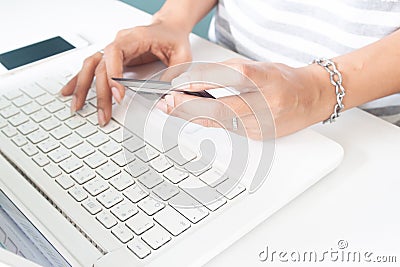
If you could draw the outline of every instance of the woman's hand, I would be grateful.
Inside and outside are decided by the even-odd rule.
[[[63,96],[73,95],[71,103],[71,112],[81,109],[85,102],[88,91],[95,76],[96,78],[97,103],[98,113],[98,121],[101,126],[107,124],[111,117],[112,101],[112,95],[117,102],[121,102],[125,94],[125,88],[110,78],[115,77],[122,77],[124,66],[130,66],[148,63],[155,61],[159,59],[165,64],[170,66],[192,60],[189,41],[189,32],[184,30],[178,25],[172,25],[165,21],[155,21],[150,25],[137,27],[120,31],[116,36],[115,40],[104,48],[104,55],[98,52],[85,59],[81,71],[60,91]]]
[[[287,135],[328,118],[331,112],[336,100],[334,91],[329,82],[329,77],[323,68],[315,64],[300,68],[293,68],[282,64],[266,63],[239,59],[235,59],[217,64],[212,64],[196,66],[190,71],[183,74],[173,81],[173,85],[193,91],[228,86],[235,88],[240,91],[240,95],[229,96],[216,99],[200,98],[180,93],[175,93],[165,98],[166,110],[169,114],[183,118],[208,127],[223,127],[254,139],[263,139]]]

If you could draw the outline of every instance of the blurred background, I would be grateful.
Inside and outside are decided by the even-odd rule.
[[[148,13],[153,14],[158,10],[159,10],[165,1],[166,0],[121,0],[121,1],[133,6],[144,11]],[[208,31],[210,22],[214,12],[214,10],[213,10],[202,20],[197,24],[193,30],[194,33],[206,39],[208,39]],[[194,1],[198,1],[200,0],[196,0]]]

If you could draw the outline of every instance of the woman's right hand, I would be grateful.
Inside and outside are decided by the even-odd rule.
[[[191,61],[191,53],[189,39],[189,33],[178,25],[169,24],[165,21],[155,21],[147,26],[140,26],[119,31],[114,41],[104,48],[104,54],[98,52],[85,59],[82,68],[77,75],[66,84],[61,90],[61,94],[65,96],[72,95],[71,108],[71,113],[83,108],[87,94],[95,77],[97,97],[98,121],[100,126],[106,125],[111,118],[112,102],[112,96],[117,102],[121,102],[125,94],[125,88],[115,81],[110,78],[115,77],[122,77],[124,67],[138,65],[152,62],[159,59],[168,66]]]

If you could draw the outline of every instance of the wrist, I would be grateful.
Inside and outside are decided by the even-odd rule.
[[[153,15],[152,20],[152,24],[161,24],[165,25],[170,28],[176,29],[184,33],[189,34],[192,30],[195,24],[191,22],[189,17],[185,16],[179,15],[179,12],[172,12],[169,9],[165,10],[161,9]]]
[[[310,75],[310,81],[309,86],[315,97],[312,106],[312,113],[313,123],[321,122],[327,119],[331,116],[333,108],[337,102],[336,100],[336,96],[334,87],[331,83],[329,74],[324,68],[317,64],[312,64],[305,67]]]

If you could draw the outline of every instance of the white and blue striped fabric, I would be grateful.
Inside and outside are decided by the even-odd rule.
[[[400,1],[396,0],[333,0],[329,1],[317,0],[220,0],[210,30],[210,39],[230,49],[255,60],[262,61],[268,61],[284,63],[294,67],[304,66],[316,58],[321,57],[331,58],[370,44],[395,31],[400,28]],[[400,93],[367,104],[362,107],[372,113],[400,126]]]

